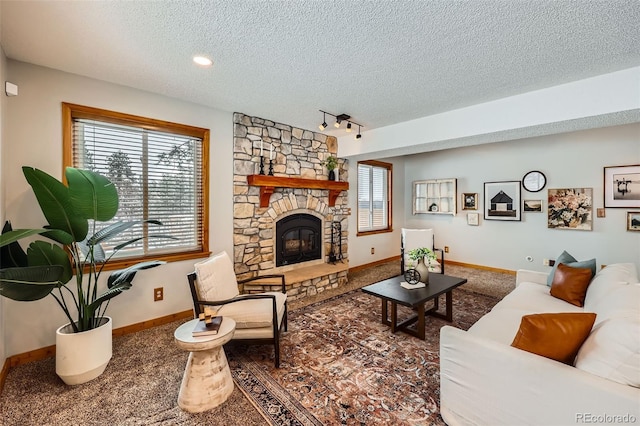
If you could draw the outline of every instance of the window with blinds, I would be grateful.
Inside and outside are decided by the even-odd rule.
[[[358,163],[358,234],[374,232],[382,232],[391,230],[391,202],[390,189],[392,164],[375,161],[365,161]]]
[[[208,152],[208,130],[113,112],[67,104],[63,104],[63,115],[65,119],[65,165],[91,170],[104,175],[117,186],[120,201],[119,209],[113,221],[132,221],[159,220],[163,225],[140,224],[104,243],[103,247],[109,256],[116,245],[143,236],[137,243],[117,252],[113,260],[151,257],[168,260],[178,260],[201,256],[208,251],[207,234],[207,173],[203,165],[208,163],[204,154]],[[175,239],[153,237],[160,234],[169,235]]]

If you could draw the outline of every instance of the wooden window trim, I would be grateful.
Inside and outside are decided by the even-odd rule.
[[[361,165],[366,165],[384,168],[387,169],[387,215],[388,219],[387,228],[367,231],[357,231],[356,234],[357,237],[393,232],[392,209],[392,176],[393,164],[376,160],[365,160],[357,162],[357,167]],[[358,202],[356,202],[356,208],[359,210]],[[358,223],[356,220],[356,230],[358,227]],[[359,190],[359,182],[356,189]],[[356,217],[358,217],[359,212],[357,211]],[[355,174],[357,174],[358,167]]]
[[[169,262],[209,257],[209,244],[209,153],[210,133],[209,129],[197,127],[102,109],[62,102],[63,155],[62,177],[65,184],[65,167],[73,165],[73,119],[90,119],[117,124],[140,127],[149,130],[161,131],[200,138],[202,142],[202,157],[201,161],[202,185],[203,190],[202,197],[202,249],[188,252],[177,252],[119,259],[112,259],[103,269],[110,270],[125,268],[141,261],[151,259],[161,260]]]

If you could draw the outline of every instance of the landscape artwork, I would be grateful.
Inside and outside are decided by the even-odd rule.
[[[640,232],[640,212],[628,212],[627,215],[627,231],[631,231]]]
[[[591,232],[593,223],[592,212],[592,200],[593,188],[569,188],[565,189],[548,189],[548,228],[559,229],[586,230]]]
[[[640,207],[640,165],[604,167],[604,206],[607,208],[636,208]]]
[[[521,220],[521,181],[503,181],[501,182],[484,182],[484,220],[518,221]]]
[[[542,200],[524,200],[524,211],[527,212],[542,212]]]

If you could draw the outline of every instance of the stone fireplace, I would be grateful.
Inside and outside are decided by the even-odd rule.
[[[322,162],[330,155],[337,156],[337,142],[335,138],[319,133],[304,130],[256,117],[234,113],[234,267],[239,279],[285,272],[289,300],[295,300],[343,285],[347,282],[348,259],[348,245],[347,166],[343,160],[339,160],[340,182],[329,181],[327,171]],[[262,150],[264,174],[260,174],[260,154]],[[269,285],[254,289],[258,291],[269,290]],[[268,174],[271,166],[274,175]]]

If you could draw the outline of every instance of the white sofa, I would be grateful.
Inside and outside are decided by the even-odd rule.
[[[640,424],[640,309],[640,288],[636,266],[631,263],[610,265],[598,272],[589,285],[583,307],[578,307],[550,295],[547,279],[548,274],[523,270],[517,271],[516,288],[467,331],[448,326],[442,327],[440,337],[441,414],[447,425],[564,425],[587,424]],[[580,349],[573,366],[561,363],[511,346],[523,315],[555,312],[594,312],[598,315],[591,333]]]

